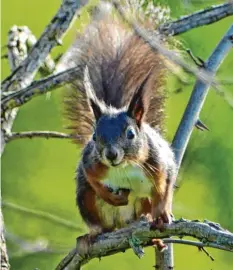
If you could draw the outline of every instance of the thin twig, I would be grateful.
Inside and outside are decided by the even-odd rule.
[[[199,250],[204,252],[211,260],[212,261],[214,261],[214,259],[212,255],[203,247],[200,247]]]
[[[53,131],[30,131],[26,132],[13,132],[9,134],[6,134],[7,142],[18,139],[25,139],[40,138],[44,138],[49,139],[49,138],[68,139],[78,139],[81,137],[79,136],[73,135],[59,132]]]
[[[177,244],[181,244],[193,246],[200,248],[208,247],[223,250],[228,251],[232,251],[232,250],[220,245],[216,244],[217,243],[212,243],[206,242],[206,243],[194,241],[188,240],[178,239],[166,238],[168,239],[163,239],[163,243],[165,244],[172,243]]]
[[[163,243],[166,244],[170,243],[177,244],[181,244],[194,246],[198,247],[199,250],[204,252],[211,260],[212,261],[214,261],[214,259],[212,255],[204,248],[206,247],[210,247],[219,249],[227,251],[231,251],[228,249],[227,249],[224,247],[223,246],[211,243],[204,243],[195,241],[179,239],[173,239],[169,238],[167,239],[163,239]]]
[[[16,86],[19,88],[22,88],[30,84],[35,74],[39,68],[45,60],[52,48],[58,45],[61,45],[61,39],[64,33],[66,32],[75,16],[77,14],[77,10],[83,5],[81,4],[85,4],[89,1],[67,0],[63,0],[62,4],[57,13],[53,18],[50,23],[46,28],[37,42],[33,47],[28,56],[19,66],[18,68],[14,70],[10,76],[5,79],[2,83],[2,91],[10,91],[15,90]]]
[[[169,22],[164,24],[159,27],[159,31],[164,34],[167,35],[172,35],[172,36],[180,34],[201,26],[210,24],[218,21],[229,16],[233,15],[233,1],[230,1],[223,4],[212,6],[206,9],[201,10],[194,13],[190,15],[184,16],[175,21]]]
[[[24,213],[33,215],[53,222],[66,227],[70,229],[72,229],[76,231],[83,231],[83,229],[75,224],[74,222],[69,221],[65,219],[50,213],[43,211],[32,209],[16,204],[6,201],[2,201],[2,206],[7,208],[22,212]]]

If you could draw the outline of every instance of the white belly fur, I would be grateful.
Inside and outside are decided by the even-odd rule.
[[[106,223],[110,227],[121,227],[132,221],[135,213],[135,209],[140,209],[140,198],[149,198],[151,195],[152,181],[145,176],[141,168],[134,166],[130,165],[125,167],[110,168],[106,178],[103,182],[105,185],[111,187],[115,192],[120,188],[125,188],[130,189],[129,202],[127,206],[123,206],[117,207],[110,205],[106,203],[101,199],[97,200],[97,207],[102,210],[101,214]]]
[[[116,190],[120,188],[126,188],[131,190],[131,195],[135,197],[145,198],[146,197],[150,196],[150,194],[152,186],[152,181],[145,176],[144,173],[140,167],[131,165],[127,165],[129,166],[121,167],[111,167],[109,170],[105,180],[102,182],[106,185],[110,187],[114,190]]]

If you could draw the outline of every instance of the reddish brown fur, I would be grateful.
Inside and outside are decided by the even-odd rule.
[[[128,199],[129,191],[122,191],[120,195],[113,194],[108,188],[101,183],[101,179],[104,179],[105,174],[107,170],[107,167],[100,162],[96,164],[92,164],[94,165],[86,171],[87,180],[93,189],[99,197],[100,197],[106,202],[114,206],[116,206],[127,205],[128,201]]]
[[[102,223],[100,219],[98,209],[96,207],[96,194],[94,190],[90,188],[91,189],[87,189],[84,191],[84,195],[83,204],[85,208],[86,208],[89,213],[91,213],[92,219],[92,223],[98,226],[101,226]]]

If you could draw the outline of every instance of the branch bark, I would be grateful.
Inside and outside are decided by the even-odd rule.
[[[159,27],[159,31],[163,34],[171,36],[179,35],[180,34],[188,31],[194,28],[195,28],[210,24],[218,21],[229,16],[233,15],[233,1],[229,1],[229,2],[223,4],[212,6],[208,8],[198,11],[190,15],[184,16],[180,18],[177,20],[170,22],[164,24]]]
[[[136,238],[140,240],[141,246],[152,246],[152,239],[157,238],[161,239],[173,236],[183,237],[188,236],[194,237],[200,240],[203,245],[209,246],[226,250],[233,252],[233,234],[228,231],[223,229],[217,224],[207,221],[202,222],[180,219],[168,225],[165,225],[164,231],[155,230],[151,230],[151,224],[146,221],[141,220],[132,224],[128,227],[115,231],[115,232],[99,235],[89,248],[85,249],[81,244],[82,237],[77,239],[77,248],[71,251],[69,255],[57,266],[56,270],[63,270],[61,269],[71,270],[78,269],[92,259],[110,255],[124,251],[130,248],[129,239]],[[194,241],[193,246],[197,245]],[[193,243],[189,242],[190,246]],[[184,245],[188,243],[183,242]]]
[[[80,1],[76,0],[63,0],[62,4],[57,13],[53,18],[42,34],[40,38],[37,42],[33,47],[28,56],[18,67],[18,68],[14,70],[10,76],[5,79],[2,83],[2,91],[10,91],[15,90],[17,84],[17,89],[25,87],[29,85],[33,79],[37,71],[42,64],[53,47],[61,44],[61,39],[64,33],[66,32],[80,7],[88,2],[84,0]]]

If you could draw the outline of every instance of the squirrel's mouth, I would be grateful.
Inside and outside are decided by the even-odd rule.
[[[103,159],[103,163],[108,166],[111,167],[115,167],[122,166],[123,165],[124,167],[124,162],[125,164],[124,160],[119,160],[121,161],[117,160],[111,161],[105,159],[104,161]]]
[[[123,159],[117,162],[113,162],[109,164],[114,167],[115,167],[119,166],[124,167],[128,166],[130,164],[127,160]]]
[[[120,165],[121,163],[122,162],[118,163],[115,163],[111,162],[111,164],[110,162],[111,166],[115,167]]]
[[[120,161],[115,160],[113,161],[108,160],[104,158],[100,160],[102,161],[101,162],[107,166],[110,167],[116,167],[121,165],[122,164],[122,160]]]
[[[110,150],[106,148],[102,153],[102,160],[107,166],[116,167],[124,163],[124,154],[118,149],[114,147],[113,146]]]

